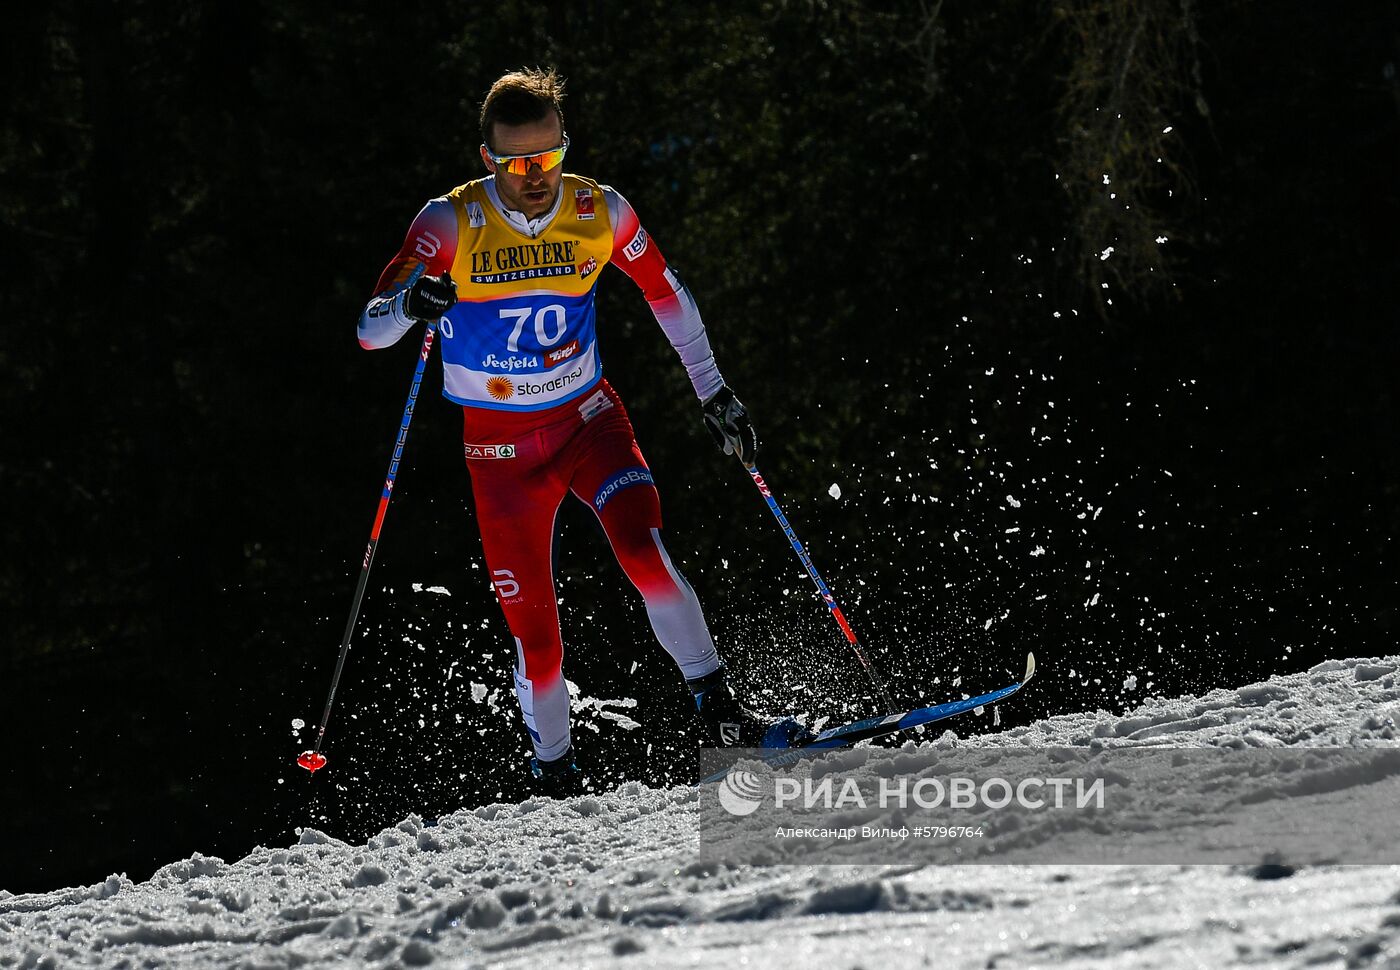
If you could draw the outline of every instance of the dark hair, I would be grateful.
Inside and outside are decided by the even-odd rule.
[[[483,141],[490,147],[493,124],[498,122],[509,125],[517,125],[538,121],[546,117],[551,110],[557,115],[562,132],[564,123],[562,108],[564,93],[564,80],[552,69],[527,68],[505,74],[493,83],[482,105],[480,123]]]

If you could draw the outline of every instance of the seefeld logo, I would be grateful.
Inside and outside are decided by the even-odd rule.
[[[762,786],[759,778],[754,772],[731,769],[718,786],[718,798],[721,805],[730,814],[742,817],[750,815],[760,807],[762,800],[761,790]]]

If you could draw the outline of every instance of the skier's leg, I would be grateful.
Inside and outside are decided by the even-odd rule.
[[[587,446],[576,468],[571,488],[576,496],[589,504],[599,519],[624,572],[642,596],[655,637],[677,663],[687,680],[704,676],[718,670],[720,661],[695,591],[671,562],[661,537],[661,515],[659,497],[625,414],[620,407],[594,420],[599,427],[588,429]]]
[[[731,690],[695,592],[673,564],[661,539],[660,499],[626,414],[610,388],[603,389],[609,403],[596,414],[573,443],[571,490],[594,509],[625,573],[643,596],[654,634],[679,666],[691,690],[701,720],[707,725],[710,745],[787,746],[806,734],[804,729],[790,718],[778,722],[742,708]]]
[[[515,686],[523,717],[538,759],[550,762],[563,756],[570,746],[569,697],[562,673],[562,646],[553,577],[552,544],[555,518],[566,488],[547,468],[536,434],[514,444],[514,457],[504,459],[469,460],[476,511],[486,562],[516,648]]]
[[[617,496],[606,503],[599,516],[620,565],[643,597],[646,610],[654,635],[675,661],[687,680],[700,677],[717,670],[720,661],[699,601],[692,587],[671,561],[661,536],[659,498],[652,484],[643,484]]]

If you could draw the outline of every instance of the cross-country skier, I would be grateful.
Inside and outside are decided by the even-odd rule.
[[[515,686],[535,754],[530,767],[543,789],[565,793],[583,783],[573,755],[552,560],[556,512],[568,492],[589,505],[598,517],[622,568],[641,594],[654,635],[678,665],[692,692],[711,745],[786,745],[801,730],[791,719],[769,724],[738,705],[694,591],[674,566],[662,541],[659,497],[619,395],[602,376],[594,320],[595,286],[610,262],[635,281],[685,367],[701,406],[704,423],[723,450],[752,462],[757,442],[748,413],[719,373],[696,303],[620,192],[561,168],[569,145],[562,112],[563,81],[554,71],[524,70],[505,74],[492,85],[482,107],[480,156],[489,174],[428,202],[413,221],[401,249],[385,270],[357,325],[360,344],[368,350],[390,346],[418,321],[439,320],[445,396],[464,407],[464,448],[487,565],[516,646]]]

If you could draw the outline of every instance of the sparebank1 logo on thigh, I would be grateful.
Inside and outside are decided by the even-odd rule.
[[[602,484],[595,495],[594,499],[595,511],[601,512],[609,500],[621,490],[638,485],[654,485],[654,479],[649,469],[643,466],[635,466],[620,470],[611,478]]]

